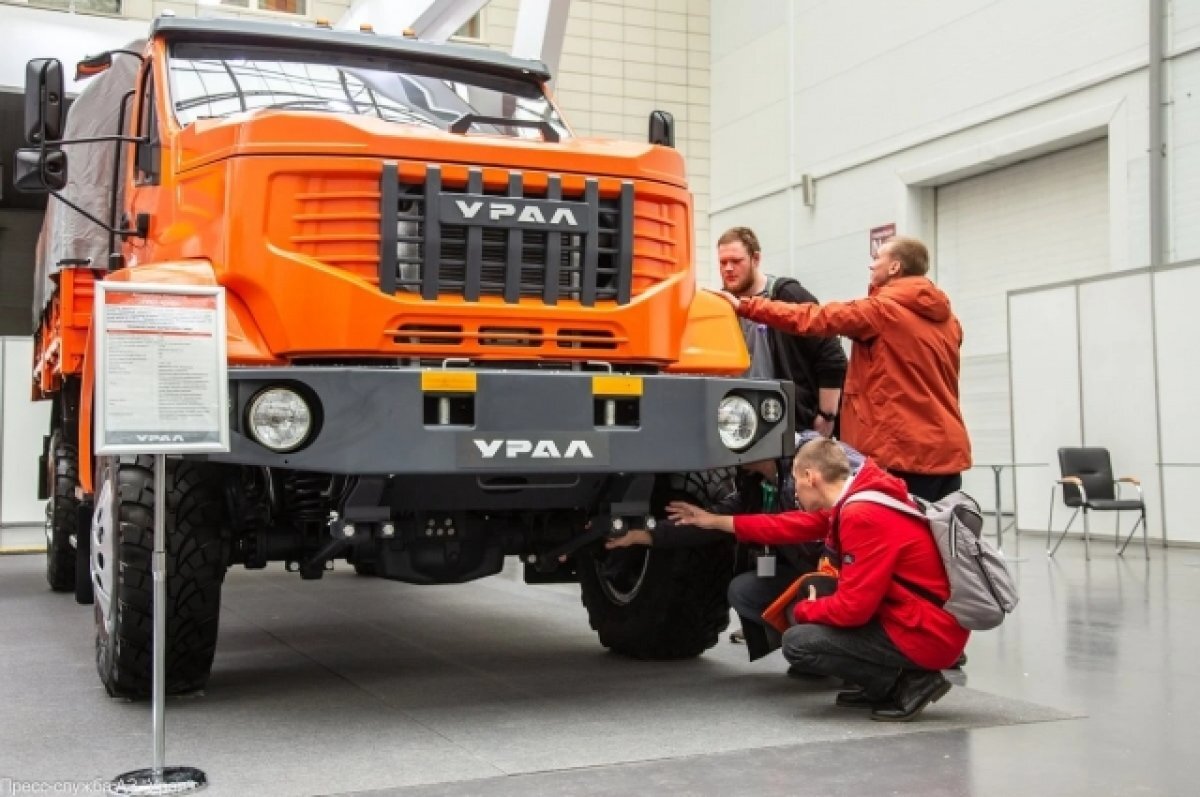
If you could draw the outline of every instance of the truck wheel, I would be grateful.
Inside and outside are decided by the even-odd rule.
[[[582,599],[589,616],[589,621],[604,646],[617,653],[639,659],[663,660],[696,657],[717,643],[720,633],[730,624],[726,591],[734,569],[734,546],[733,540],[693,548],[659,549],[636,547],[611,551],[597,550],[582,553],[579,568]],[[708,507],[732,488],[726,471],[664,476],[655,494],[655,514],[660,517],[667,501],[681,499]]]
[[[69,539],[76,533],[78,501],[75,490],[79,486],[77,448],[73,441],[66,442],[62,428],[55,428],[51,434],[46,465],[49,495],[45,508],[45,527],[47,560],[46,575],[50,588],[58,593],[74,591],[76,579],[76,548]]]
[[[74,591],[76,603],[83,605],[92,605],[94,601],[94,588],[90,569],[91,565],[90,547],[91,539],[89,524],[92,513],[91,504],[81,502],[77,515],[76,527],[80,529],[89,528],[89,532],[77,532],[77,541],[75,563],[75,586]]]
[[[148,696],[152,689],[154,458],[150,456],[103,458],[98,462],[96,504],[91,531],[91,566],[95,591],[96,659],[99,676],[110,695],[122,697]],[[219,477],[212,467],[189,461],[167,460],[165,521],[167,533],[167,624],[166,693],[186,693],[203,688],[209,677],[217,639],[220,593],[226,569],[222,534],[223,501]]]

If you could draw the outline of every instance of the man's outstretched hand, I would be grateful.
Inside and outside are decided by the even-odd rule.
[[[721,297],[727,301],[736,312],[740,301],[740,298],[725,290],[709,288],[704,288],[704,290],[717,295]]]
[[[631,529],[622,536],[605,540],[605,548],[609,550],[630,547],[638,545],[651,546],[653,543],[650,533],[645,529]]]
[[[667,517],[676,524],[693,526],[733,533],[732,517],[727,515],[716,515],[690,503],[679,501],[674,501],[667,505]]]

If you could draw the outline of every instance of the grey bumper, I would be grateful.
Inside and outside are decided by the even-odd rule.
[[[440,426],[428,411],[438,392],[422,384],[422,373],[461,373],[436,369],[304,366],[284,368],[230,368],[231,453],[206,456],[214,461],[349,474],[655,473],[709,469],[788,455],[794,450],[790,383],[713,377],[661,375],[639,376],[641,396],[621,398],[625,403],[636,400],[636,425],[603,426],[591,372],[545,372],[514,370],[475,370],[475,390],[453,396],[473,403],[472,423]],[[319,428],[302,449],[286,454],[275,453],[247,436],[246,417],[249,402],[262,388],[291,385],[318,406]],[[731,392],[745,396],[756,408],[770,395],[783,402],[782,419],[771,425],[760,417],[756,441],[742,452],[732,452],[721,443],[716,426],[718,403]]]

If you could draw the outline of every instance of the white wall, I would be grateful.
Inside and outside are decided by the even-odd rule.
[[[1149,254],[1146,196],[1148,15],[1143,4],[1114,0],[1063,0],[1049,5],[1033,0],[893,3],[886,0],[864,0],[853,4],[794,1],[752,4],[713,3],[713,229],[720,228],[767,204],[791,209],[795,240],[791,257],[820,287],[846,297],[862,288],[862,275],[846,262],[809,264],[813,258],[848,257],[861,264],[869,227],[894,220],[906,232],[930,235],[919,190],[1104,135],[1110,135],[1111,265],[1113,269],[1146,266]],[[1200,247],[1200,225],[1191,221],[1200,210],[1200,91],[1200,26],[1194,0],[1175,0],[1170,37],[1170,158],[1174,220],[1171,260],[1187,259]],[[806,173],[817,177],[817,207],[804,208],[787,186]],[[785,246],[765,240],[765,248]]]
[[[0,530],[0,549],[43,544],[41,525],[44,520],[44,502],[37,500],[38,456],[42,449],[42,437],[49,429],[49,402],[32,402],[29,397],[31,380],[32,342],[29,338],[0,338]],[[32,533],[10,528],[21,525],[35,525]]]
[[[889,223],[932,244],[939,240],[937,196],[969,189],[971,177],[1009,167],[1018,178],[1025,163],[1102,139],[1106,159],[1100,192],[1081,198],[1076,213],[1107,217],[1087,265],[1073,271],[1068,257],[1052,259],[1057,268],[1018,269],[998,281],[954,271],[954,253],[933,251],[934,277],[944,284],[971,329],[967,357],[1005,359],[1010,331],[1001,312],[973,313],[974,304],[1002,309],[1007,291],[1085,276],[1139,268],[1149,265],[1149,181],[1148,4],[1114,0],[1005,0],[816,2],[812,0],[782,0],[756,4],[712,3],[713,57],[713,231],[737,223],[759,228],[772,270],[796,275],[821,299],[851,299],[864,293],[870,228]],[[1168,0],[1166,89],[1169,261],[1200,257],[1200,1]],[[964,368],[964,394],[987,395],[1001,367]],[[805,173],[816,178],[816,205],[806,208],[796,188]],[[1013,187],[1034,194],[1041,174],[1029,173]],[[997,213],[1015,210],[1020,194],[997,197]],[[978,419],[976,427],[1000,430],[1004,419]],[[1083,224],[1069,215],[1046,218],[1045,224]],[[1023,240],[1008,241],[1019,260]]]
[[[1200,481],[1200,417],[1195,410],[1195,395],[1200,389],[1200,377],[1195,370],[1194,342],[1200,330],[1193,298],[1200,289],[1200,261],[1189,265],[1111,274],[1066,285],[1019,292],[1008,297],[1013,334],[1011,356],[1015,452],[1020,461],[1049,463],[1049,469],[1018,472],[1018,518],[1023,528],[1044,528],[1048,517],[1051,481],[1061,475],[1055,454],[1058,447],[1084,445],[1108,448],[1116,476],[1137,476],[1145,495],[1150,539],[1168,538],[1171,542],[1200,543],[1200,511],[1194,498]],[[1112,535],[1116,518],[1111,512],[1094,516],[1092,533]],[[1063,530],[1070,515],[1056,495],[1054,530]],[[1126,513],[1120,526],[1128,533],[1134,520]],[[1135,497],[1135,489],[1123,485],[1122,497]]]

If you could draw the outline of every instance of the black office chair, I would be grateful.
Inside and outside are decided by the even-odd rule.
[[[1135,477],[1114,478],[1108,449],[1095,447],[1059,448],[1058,455],[1062,476],[1052,487],[1049,519],[1047,526],[1047,555],[1053,557],[1079,512],[1083,513],[1085,557],[1090,560],[1088,511],[1117,511],[1117,516],[1114,543],[1114,550],[1119,545],[1118,555],[1122,555],[1140,524],[1142,530],[1144,553],[1149,559],[1145,504],[1139,479]],[[1050,546],[1055,491],[1061,486],[1063,502],[1075,511],[1052,550]],[[1120,511],[1140,511],[1140,518],[1122,544],[1120,540]],[[1137,488],[1138,499],[1121,499],[1120,484],[1132,484]]]

